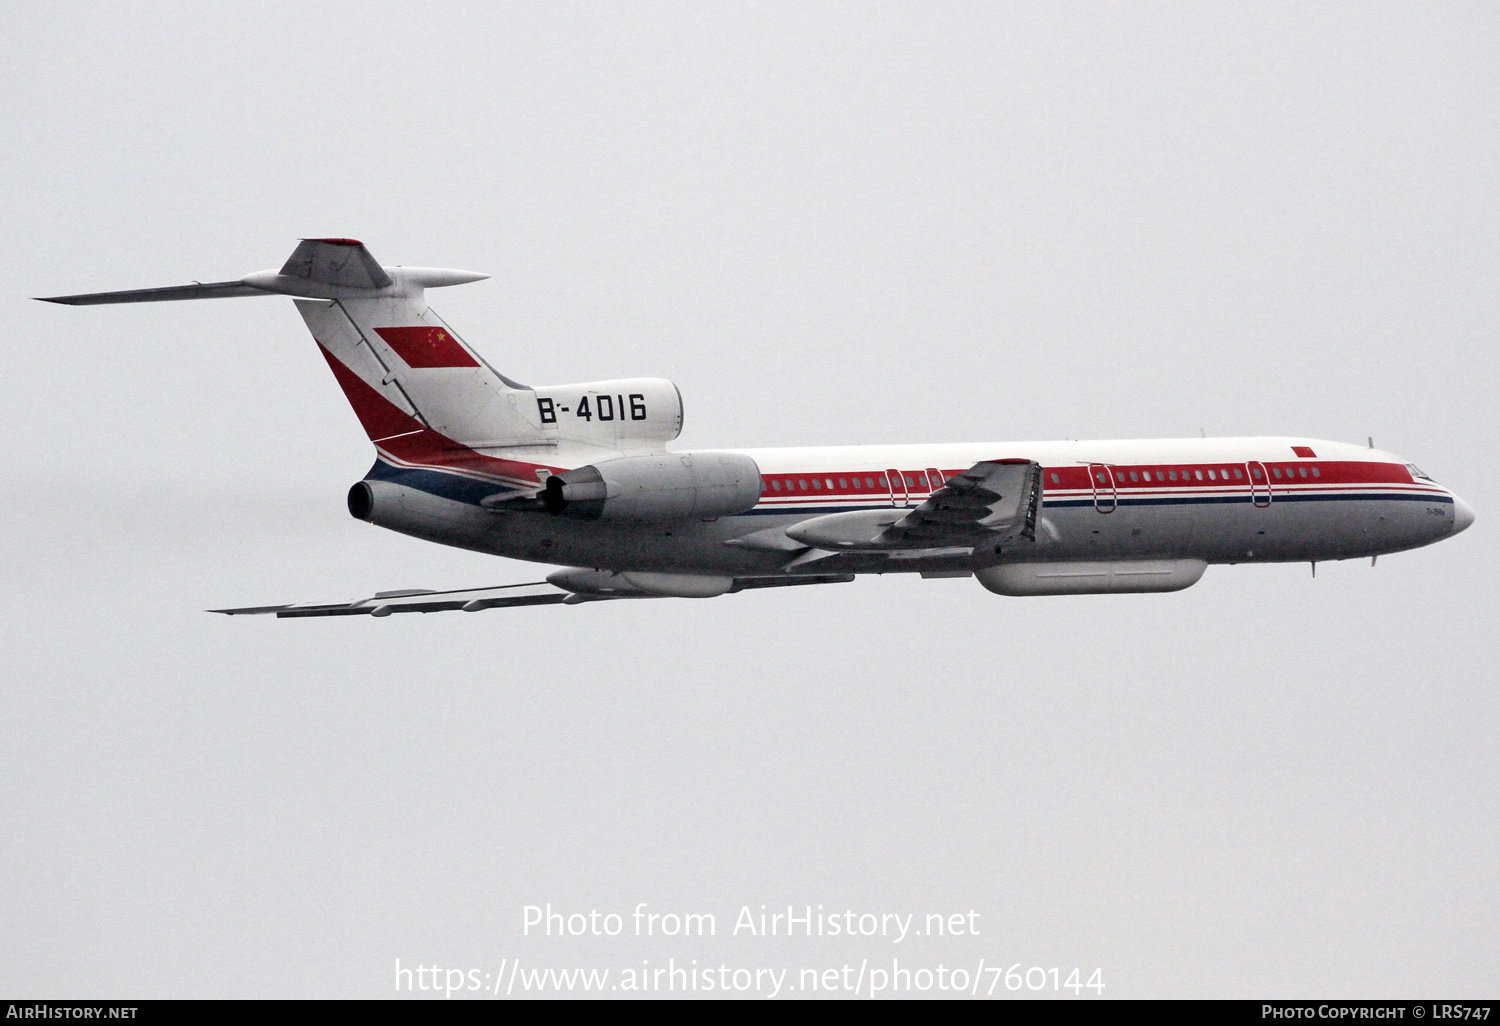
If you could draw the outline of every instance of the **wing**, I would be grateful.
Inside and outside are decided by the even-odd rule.
[[[280,618],[362,615],[381,617],[400,612],[433,612],[459,610],[471,612],[487,609],[518,606],[555,604],[588,599],[544,582],[445,591],[414,589],[380,592],[372,597],[347,603],[321,604],[292,604],[208,610],[228,615],[273,614]]]
[[[520,606],[566,604],[572,605],[588,602],[661,597],[633,588],[606,571],[584,571],[585,590],[571,590],[546,582],[539,582],[447,591],[416,589],[380,592],[369,598],[346,603],[269,605],[208,610],[228,615],[274,614],[280,618],[368,615],[377,617],[406,612],[476,611]],[[734,578],[730,593],[753,589],[853,582],[853,574],[801,574]]]
[[[1033,540],[1043,487],[1042,468],[1036,461],[1011,459],[983,462],[945,481],[943,487],[885,531],[881,539],[888,545],[903,547],[931,547],[977,545],[986,542],[1002,544],[1020,539]]]
[[[831,552],[886,552],[959,548],[973,549],[981,545],[1007,545],[1019,540],[1034,540],[1036,521],[1042,490],[1042,467],[1032,460],[1008,460],[985,461],[949,479],[923,503],[910,511],[897,508],[852,511],[813,518],[784,529],[787,537],[802,545]],[[798,561],[802,566],[824,558],[810,552]]]

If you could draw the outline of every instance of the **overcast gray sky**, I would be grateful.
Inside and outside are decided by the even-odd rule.
[[[881,963],[1101,968],[1107,996],[1495,996],[1500,990],[1500,793],[1495,480],[1500,8],[1492,4],[269,4],[9,5],[0,50],[0,199],[7,344],[0,345],[0,392],[10,439],[0,538],[0,992],[17,996],[390,996],[396,962],[497,972],[506,958],[539,967],[699,964],[799,969]],[[537,568],[424,544],[352,521],[343,498],[373,454],[290,303],[279,299],[64,310],[25,297],[225,279],[281,264],[300,236],[358,236],[384,262],[475,268],[493,280],[432,294],[436,308],[506,374],[536,384],[660,374],[682,387],[686,447],[1287,433],[1380,444],[1416,462],[1473,504],[1479,522],[1462,538],[1369,565],[1214,567],[1193,590],[1168,596],[1000,599],[969,580],[883,578],[777,593],[458,615],[284,622],[210,617],[205,608],[538,579]],[[979,937],[792,941],[729,935],[742,904],[881,913],[979,912]],[[524,905],[571,910],[713,912],[720,935],[703,941],[522,937]]]

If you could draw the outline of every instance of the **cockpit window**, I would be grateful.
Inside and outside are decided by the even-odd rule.
[[[1414,464],[1410,463],[1404,465],[1412,477],[1424,480],[1430,481],[1434,480]]]

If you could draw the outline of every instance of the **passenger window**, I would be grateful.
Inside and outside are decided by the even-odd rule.
[[[883,489],[887,487],[887,481],[884,475],[881,475],[876,478],[877,486]]]
[[[1240,469],[1236,468],[1233,470],[1235,480],[1243,480],[1243,475]]]
[[[1170,480],[1174,482],[1177,481],[1177,472],[1174,470],[1168,472],[1168,476]]]
[[[848,489],[847,479],[843,478],[838,479],[839,489]]]
[[[1312,467],[1311,470],[1313,477],[1318,478],[1321,476],[1318,467]]]
[[[813,489],[817,490],[821,488],[821,483],[819,479],[812,479],[812,485]]]
[[[1131,471],[1129,475],[1132,482],[1138,482],[1139,478],[1137,472]]]
[[[1215,472],[1212,468],[1207,471],[1207,476],[1209,480],[1215,480]]]
[[[1104,474],[1102,471],[1096,473],[1096,477],[1098,482],[1102,484],[1107,482]]]
[[[800,490],[807,490],[807,481],[804,479],[799,479],[798,483]]]
[[[1196,479],[1200,481],[1204,479],[1203,471],[1199,470],[1194,472]]]
[[[1053,483],[1056,484],[1060,483],[1060,479],[1059,474],[1054,472],[1050,475]]]
[[[1307,469],[1304,467],[1299,467],[1298,469],[1300,477],[1304,478],[1308,477]]]
[[[1156,480],[1159,482],[1165,481],[1165,473],[1157,470],[1156,475]]]
[[[782,488],[781,482],[778,480],[772,480],[772,486],[775,491],[780,491]]]
[[[1251,473],[1254,480],[1258,481],[1262,480],[1262,474],[1259,468],[1252,468]]]
[[[1278,466],[1277,468],[1272,468],[1272,472],[1275,478],[1279,479],[1282,475],[1281,470]]]

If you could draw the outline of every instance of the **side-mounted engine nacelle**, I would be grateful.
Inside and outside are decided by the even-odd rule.
[[[652,522],[693,519],[707,520],[748,511],[760,501],[760,469],[751,457],[732,453],[690,452],[625,457],[567,471],[548,477],[541,499],[550,513],[602,520]]]

